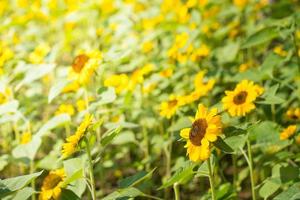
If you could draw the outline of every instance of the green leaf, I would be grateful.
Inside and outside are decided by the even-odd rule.
[[[248,48],[262,44],[267,42],[275,38],[279,35],[276,27],[267,27],[263,29],[258,31],[247,38],[245,42],[242,44],[241,48],[243,49]]]
[[[236,58],[240,45],[239,43],[230,43],[224,47],[220,48],[217,52],[217,57],[220,63],[225,63],[234,61],[235,57]]]
[[[272,178],[268,178],[260,189],[259,191],[259,195],[263,198],[266,199],[277,191],[280,187],[280,181],[277,180],[279,179]]]
[[[27,199],[35,193],[35,191],[30,187],[26,187],[22,189],[15,193],[17,194],[15,195],[12,200],[22,200]]]
[[[119,198],[132,198],[136,197],[141,196],[147,197],[149,195],[145,195],[144,193],[137,189],[132,187],[128,187],[130,188],[121,189],[112,193],[107,196],[101,199],[104,200],[115,200]]]
[[[296,183],[290,187],[286,190],[281,193],[274,198],[274,200],[298,200],[300,197],[300,183]]]
[[[247,137],[246,135],[233,135],[235,136],[226,137],[224,140],[219,137],[217,141],[214,144],[221,150],[226,153],[237,153],[240,149],[244,147]]]
[[[37,133],[35,134],[30,142],[26,144],[21,144],[14,148],[12,153],[15,158],[28,158],[31,160],[33,160],[42,142],[42,137],[46,135],[49,131],[59,126],[68,122],[70,122],[70,116],[66,114],[61,114],[50,119],[45,125],[41,127]]]
[[[4,104],[0,105],[0,115],[2,115],[8,113],[13,113],[17,112],[18,106],[19,106],[19,102],[17,100],[13,100],[13,101],[8,102]]]
[[[100,99],[98,99],[96,104],[98,105],[107,104],[113,102],[116,98],[116,96],[114,88],[110,87],[106,88],[102,88],[98,89],[98,96],[99,94],[98,98]]]
[[[32,174],[15,177],[2,180],[0,180],[0,198],[1,198],[14,192],[21,189],[27,185],[33,180],[35,179],[42,174],[43,171],[39,171],[41,172],[34,173]]]
[[[135,186],[145,180],[150,178],[152,175],[155,169],[154,169],[149,172],[148,173],[144,171],[138,172],[138,173],[134,175],[121,180],[119,183],[119,187],[122,188],[131,187]]]
[[[215,146],[221,150],[226,153],[233,153],[234,151],[228,144],[224,142],[224,140],[220,137],[218,137],[217,141],[214,142],[214,146]]]
[[[169,131],[173,132],[175,131],[179,131],[184,128],[191,127],[192,123],[190,119],[187,117],[181,117],[183,118],[179,118],[169,129]]]
[[[263,96],[263,98],[266,100],[262,101],[258,101],[257,103],[264,104],[280,104],[285,102],[286,100],[283,99],[277,96],[276,95],[276,91],[278,90],[279,86],[279,84],[276,84],[267,89]]]
[[[60,200],[80,200],[81,198],[76,195],[73,191],[66,189],[62,189]]]
[[[41,78],[52,71],[53,71],[56,65],[54,64],[42,64],[38,65],[32,65],[26,73],[24,79],[16,86],[16,90],[19,90],[22,86],[30,83]]]
[[[52,100],[60,94],[67,84],[69,84],[71,81],[67,79],[62,79],[62,80],[55,82],[53,86],[50,89],[48,97],[48,103],[51,103]]]
[[[101,140],[101,145],[104,147],[111,143],[114,138],[119,134],[122,128],[120,127],[113,130],[109,131],[108,132],[104,134],[103,138]]]
[[[186,162],[184,166],[178,169],[173,176],[164,183],[159,189],[160,190],[171,186],[175,183],[181,183],[185,181],[186,179],[191,177],[195,172],[193,170],[195,166],[195,164],[188,161],[189,162]]]

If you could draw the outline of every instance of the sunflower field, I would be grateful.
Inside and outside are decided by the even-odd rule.
[[[131,199],[176,200],[300,200],[300,0],[0,0],[0,200],[122,200]]]

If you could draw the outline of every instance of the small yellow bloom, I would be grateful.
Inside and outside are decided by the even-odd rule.
[[[77,151],[79,142],[84,136],[86,132],[88,127],[91,125],[93,118],[93,116],[89,114],[87,114],[84,119],[80,125],[77,129],[75,133],[67,138],[65,143],[63,144],[62,155],[63,158],[66,158],[73,154]]]
[[[228,111],[231,116],[244,116],[249,112],[254,109],[255,109],[255,105],[254,103],[255,99],[263,93],[264,89],[258,85],[255,85],[252,81],[244,80],[243,79],[236,87],[233,91],[225,91],[226,96],[222,99],[223,106],[225,110],[229,110]]]
[[[280,45],[275,47],[274,47],[273,51],[275,51],[273,52],[280,56],[284,57],[287,56],[288,52],[282,49],[284,48]]]
[[[82,100],[78,100],[76,103],[77,110],[80,112],[86,109],[86,102],[85,101],[81,99]]]
[[[62,186],[63,186],[63,183],[66,177],[65,173],[63,168],[58,170],[50,171],[49,173],[44,180],[42,184],[40,196],[39,194],[39,200],[53,200],[51,199],[57,200],[60,198]]]
[[[296,144],[300,145],[300,136],[299,134],[296,138]]]
[[[161,103],[160,108],[160,115],[169,119],[175,114],[177,110],[182,104],[183,103],[180,98],[177,97],[173,95],[172,94],[169,98],[169,100]]]
[[[295,125],[289,125],[288,127],[283,130],[280,134],[280,140],[285,140],[289,138],[294,135],[297,129],[297,126]]]
[[[104,86],[109,87],[114,87],[117,94],[121,93],[121,92],[126,90],[128,86],[129,80],[128,76],[125,74],[118,74],[120,75],[115,74],[108,77],[104,82]]]
[[[287,117],[292,120],[300,120],[300,108],[290,108],[286,113]]]
[[[168,68],[164,70],[163,69],[160,73],[160,77],[161,76],[165,78],[169,78],[168,77],[172,76],[173,72],[173,69],[172,68]]]
[[[210,156],[210,148],[211,144],[217,140],[217,137],[221,135],[222,129],[221,117],[217,113],[217,109],[215,108],[209,110],[203,105],[199,103],[197,112],[194,119],[193,118],[193,123],[191,128],[186,128],[181,130],[180,135],[183,138],[187,141],[185,148],[187,148],[187,154],[192,162],[197,162],[207,160]]]
[[[29,54],[29,62],[36,64],[39,64],[43,62],[43,60],[48,53],[49,53],[51,49],[49,45],[45,43],[41,43],[43,44],[39,44],[34,50],[34,51]]]
[[[65,114],[69,114],[70,116],[74,115],[75,111],[73,105],[69,104],[64,104],[60,105],[58,109],[55,113],[55,115]]]
[[[0,47],[0,68],[2,68],[4,66],[5,62],[6,62],[12,58],[13,58],[14,54],[12,50],[9,48],[3,47],[1,44]]]
[[[72,64],[72,68],[69,69],[69,79],[74,80],[76,80],[80,85],[84,85],[90,82],[92,76],[96,70],[99,66],[102,60],[102,55],[100,51],[96,50],[87,53],[83,53],[76,56]]]
[[[0,105],[8,102],[12,94],[11,90],[8,88],[6,88],[2,91],[0,91]]]
[[[31,140],[31,133],[29,132],[24,132],[21,137],[21,138],[20,144],[26,144],[30,142]]]
[[[152,41],[146,41],[148,42],[144,42],[142,45],[142,49],[143,53],[148,53],[152,51],[154,47],[154,45]]]
[[[248,0],[233,0],[234,5],[242,9],[243,8],[245,7],[248,2]]]

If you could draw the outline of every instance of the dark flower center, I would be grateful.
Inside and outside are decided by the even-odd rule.
[[[176,100],[172,100],[168,101],[168,108],[171,108],[177,105],[178,101],[175,99]]]
[[[248,93],[246,91],[242,91],[236,95],[233,100],[235,104],[240,105],[238,104],[243,104],[246,100]]]
[[[52,189],[56,187],[59,183],[60,181],[61,183],[62,179],[60,176],[53,174],[51,174],[48,178],[47,182],[45,186],[46,189]]]
[[[206,130],[208,126],[206,119],[197,119],[192,125],[192,127],[189,134],[189,138],[193,145],[198,146],[202,145],[201,144],[201,140],[204,138],[206,131]]]
[[[79,54],[81,55],[76,56],[72,64],[72,66],[73,70],[77,73],[80,73],[83,68],[85,64],[89,59],[89,57],[88,56],[84,54]]]

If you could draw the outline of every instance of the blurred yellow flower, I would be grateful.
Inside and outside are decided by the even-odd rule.
[[[288,127],[283,130],[280,134],[280,140],[285,140],[289,138],[295,134],[297,129],[297,126],[295,125],[289,125]]]
[[[25,132],[21,135],[21,139],[20,144],[26,144],[30,142],[31,140],[31,136],[32,136],[30,132]]]
[[[0,47],[0,67],[1,69],[4,65],[5,63],[6,62],[12,58],[13,58],[14,54],[13,52],[10,48],[2,46],[1,44]]]
[[[43,63],[43,61],[45,57],[50,51],[51,49],[49,45],[45,43],[42,43],[38,45],[34,50],[34,51],[29,54],[29,59],[28,57],[29,62],[33,63],[34,64],[38,64]]]
[[[78,148],[78,145],[80,141],[84,136],[86,132],[88,127],[91,125],[93,118],[93,116],[89,114],[87,114],[82,122],[79,126],[74,134],[68,137],[62,147],[62,157],[65,158],[69,157],[70,156],[76,152]]]
[[[165,78],[169,78],[168,77],[172,76],[173,72],[173,69],[172,68],[168,68],[164,70],[163,69],[160,73],[160,77],[161,76]]]
[[[65,114],[69,114],[71,116],[75,114],[75,110],[73,106],[74,105],[68,104],[61,104],[58,109],[55,113],[55,115]]]
[[[210,156],[210,147],[211,143],[216,141],[218,136],[221,135],[222,130],[222,126],[221,117],[217,114],[217,110],[218,109],[214,108],[209,111],[203,104],[199,104],[197,112],[194,119],[193,118],[193,123],[191,128],[186,128],[181,130],[180,136],[188,141],[185,146],[187,149],[187,154],[192,162],[197,162],[207,160]]]
[[[282,49],[284,48],[280,45],[279,45],[275,47],[274,47],[273,51],[275,51],[273,52],[280,56],[284,57],[287,56],[288,52]]]
[[[248,2],[248,0],[233,0],[234,5],[240,8],[244,8]]]
[[[143,53],[148,53],[152,51],[154,47],[154,45],[152,41],[147,41],[142,44],[142,49]]]
[[[286,113],[287,117],[292,120],[300,120],[300,108],[289,108],[287,112]]]
[[[255,85],[252,81],[244,80],[239,83],[233,91],[225,91],[226,96],[224,97],[223,97],[222,101],[224,109],[228,111],[231,116],[244,116],[249,112],[254,109],[255,109],[255,105],[254,103],[255,99],[263,93],[264,89],[258,85]]]
[[[177,110],[182,104],[183,103],[182,100],[174,95],[172,95],[168,98],[170,99],[167,101],[162,102],[160,106],[160,115],[169,119],[175,114]]]
[[[197,91],[201,93],[202,95],[206,95],[213,87],[216,81],[214,80],[216,79],[210,79],[206,81],[204,80],[204,76],[206,73],[207,72],[203,70],[199,72],[198,72],[195,77],[194,82],[195,91]]]
[[[76,104],[77,110],[80,112],[86,109],[86,102],[83,100],[81,99],[77,101]]]
[[[57,200],[60,198],[62,186],[63,186],[63,183],[66,177],[66,175],[63,168],[58,170],[50,171],[49,173],[45,178],[42,184],[40,196],[39,194],[39,200],[53,200],[51,199]]]
[[[0,104],[3,104],[9,101],[10,98],[12,93],[10,89],[8,88],[4,88],[4,90],[2,91],[0,91]]]
[[[102,60],[102,55],[100,51],[96,50],[87,53],[83,53],[76,56],[72,64],[72,67],[69,71],[69,78],[71,79],[75,79],[80,85],[84,85],[88,83],[91,79],[92,76],[96,70],[99,66]]]
[[[109,87],[114,87],[117,94],[121,93],[121,92],[126,90],[128,87],[129,79],[127,75],[125,74],[116,74],[109,76],[104,82],[104,86]]]

